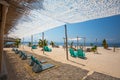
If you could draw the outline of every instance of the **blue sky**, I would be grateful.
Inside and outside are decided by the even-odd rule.
[[[120,15],[115,15],[117,16],[113,16],[99,19],[92,20],[84,22],[77,23],[73,24],[67,24],[68,36],[70,38],[74,38],[78,36],[81,37],[86,37],[86,42],[95,42],[96,38],[98,39],[98,42],[100,42],[105,38],[108,42],[117,43],[119,42],[120,44]],[[56,28],[46,31],[45,32],[45,38],[50,42],[51,40],[57,42],[63,42],[64,32],[64,25],[62,26],[60,26]],[[34,37],[34,41],[38,41],[41,37],[42,35],[40,32],[39,34],[35,34]],[[25,41],[29,41],[31,40],[30,37],[31,36],[27,37],[26,36]],[[81,42],[83,41],[82,39]]]

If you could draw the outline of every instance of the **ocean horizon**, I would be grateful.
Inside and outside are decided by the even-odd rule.
[[[109,48],[110,47],[115,47],[113,46],[120,47],[120,43],[108,43]],[[55,45],[62,46],[64,46],[64,43],[62,42],[55,42]],[[92,43],[94,45],[97,45],[99,47],[102,47],[102,43],[98,42],[97,44],[96,43]],[[23,42],[20,44],[27,45],[30,43],[28,42]],[[91,46],[91,43],[88,43],[89,42],[85,43],[85,46]],[[78,45],[80,46],[84,46],[84,43],[79,43]],[[38,45],[38,42],[33,42],[33,45]],[[77,43],[72,44],[75,46],[77,46]],[[48,45],[50,45],[50,42],[48,42]],[[67,44],[70,45],[70,43]]]

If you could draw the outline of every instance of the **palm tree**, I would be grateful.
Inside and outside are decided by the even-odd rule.
[[[16,47],[18,48],[21,42],[21,39],[16,39],[15,44]]]
[[[32,45],[32,43],[30,41],[28,45],[30,48]]]
[[[55,44],[52,40],[50,44],[53,48],[55,45]]]
[[[109,48],[108,47],[107,41],[104,39],[102,43],[102,45],[104,48],[105,49]]]
[[[47,46],[48,45],[48,41],[46,39],[44,40],[40,39],[38,43],[39,47]]]

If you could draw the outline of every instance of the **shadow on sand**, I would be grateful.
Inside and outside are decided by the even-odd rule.
[[[79,65],[86,66],[84,64],[78,63],[74,61],[70,60],[67,60],[69,61]]]

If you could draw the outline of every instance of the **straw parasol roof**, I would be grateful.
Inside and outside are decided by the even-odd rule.
[[[26,2],[30,4],[36,0],[6,0],[4,1],[8,2],[9,6],[8,15],[7,13],[7,17],[6,21],[7,19],[6,23],[5,34],[8,34],[8,32],[13,30],[16,29],[15,25],[17,24],[17,20],[19,20],[21,16],[26,14],[27,16],[27,12],[29,8],[30,10],[29,5],[27,8],[25,5],[19,4],[23,2],[23,3]]]

